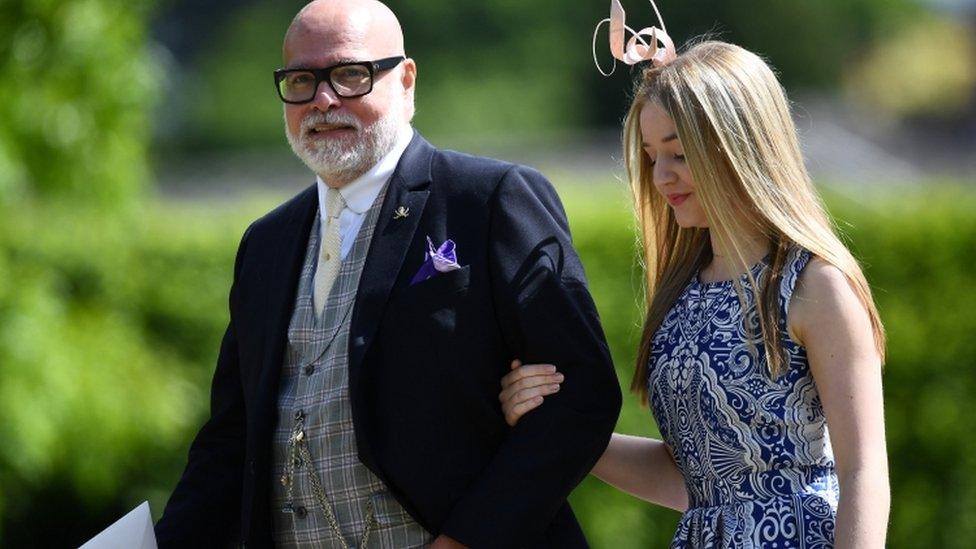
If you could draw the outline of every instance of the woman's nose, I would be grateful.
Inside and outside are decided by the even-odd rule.
[[[661,159],[656,162],[653,168],[652,175],[654,184],[657,186],[664,186],[676,181],[676,175],[669,162],[665,159]]]

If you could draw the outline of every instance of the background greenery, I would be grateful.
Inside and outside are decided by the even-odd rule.
[[[0,0],[0,358],[0,547],[76,546],[145,498],[160,513],[185,461],[185,450],[206,412],[209,381],[226,315],[226,298],[237,240],[246,224],[283,197],[266,195],[228,202],[174,202],[152,193],[148,150],[187,151],[281,143],[280,110],[272,95],[268,68],[276,66],[280,35],[299,2],[240,2],[210,23],[202,48],[173,57],[147,36],[153,10],[146,0]],[[854,186],[851,194],[830,196],[831,209],[867,268],[890,338],[890,358],[885,377],[893,501],[891,547],[966,547],[976,536],[976,446],[967,424],[976,382],[972,336],[976,323],[972,253],[976,246],[976,192],[968,181],[868,192]],[[432,1],[393,3],[408,30],[408,48],[423,63],[418,126],[446,146],[457,129],[516,138],[527,132],[551,133],[617,123],[626,94],[607,92],[626,89],[627,70],[608,81],[594,76],[587,47],[593,23],[605,14],[605,3]],[[971,77],[963,49],[948,44],[938,52],[956,70],[922,80],[939,85],[890,86],[891,76],[907,70],[888,44],[918,7],[907,0],[700,1],[669,4],[665,14],[679,41],[723,23],[724,37],[765,53],[776,63],[788,85],[841,91],[850,85],[870,99],[884,96],[892,111],[916,114],[934,104],[951,107]],[[636,271],[630,210],[622,183],[555,174],[624,385],[628,383],[637,337],[639,275]],[[678,518],[588,479],[572,497],[586,531],[596,547],[664,547]],[[618,429],[639,434],[655,434],[650,414],[629,398]],[[924,44],[953,24],[930,19],[912,27],[912,44]],[[181,2],[167,2],[154,13],[159,17]],[[939,90],[953,91],[944,102],[931,100]],[[153,142],[152,109],[160,109]],[[652,23],[648,15],[631,8],[641,22]]]

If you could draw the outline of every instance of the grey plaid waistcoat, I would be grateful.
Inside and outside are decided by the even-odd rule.
[[[411,518],[389,492],[387,488],[358,458],[348,390],[348,344],[351,315],[362,270],[386,191],[385,186],[369,210],[349,254],[343,261],[320,318],[316,320],[313,304],[313,282],[319,247],[320,225],[318,215],[313,224],[288,333],[287,353],[280,383],[278,424],[274,433],[272,505],[275,543],[277,547],[342,547],[315,498],[304,463],[294,467],[293,501],[288,501],[286,488],[280,481],[291,457],[288,441],[298,415],[303,417],[308,448],[326,497],[331,504],[344,539],[349,547],[356,547],[362,537],[366,522],[367,501],[372,501],[376,519],[366,544],[371,547],[398,548],[426,547],[433,537]]]

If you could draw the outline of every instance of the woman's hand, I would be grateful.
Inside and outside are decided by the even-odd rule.
[[[545,396],[553,394],[559,391],[560,383],[564,380],[564,376],[556,370],[555,365],[543,364],[534,364],[524,365],[516,358],[511,364],[512,371],[501,379],[502,390],[499,396],[506,422],[511,426],[515,426],[519,419],[526,413],[542,404]]]

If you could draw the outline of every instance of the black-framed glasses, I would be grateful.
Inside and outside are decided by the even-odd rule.
[[[326,68],[310,68],[278,69],[274,71],[275,87],[281,100],[290,104],[300,104],[312,101],[322,80],[327,82],[338,97],[353,98],[369,94],[372,90],[375,75],[379,72],[392,69],[405,60],[405,56],[396,56],[373,61],[349,62],[340,63]]]

